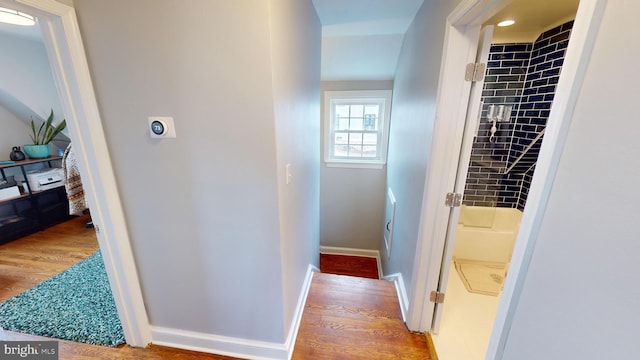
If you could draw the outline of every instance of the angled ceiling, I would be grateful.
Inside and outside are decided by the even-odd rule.
[[[422,0],[313,0],[318,15],[323,26],[322,53],[322,80],[374,80],[393,79],[400,50],[405,33],[423,2]],[[516,24],[510,27],[494,29],[494,43],[515,42],[533,42],[543,32],[574,18],[579,0],[514,0],[485,24],[494,24],[507,18],[516,19]]]
[[[322,80],[388,80],[394,78],[399,53],[405,33],[424,0],[312,0],[322,24]]]

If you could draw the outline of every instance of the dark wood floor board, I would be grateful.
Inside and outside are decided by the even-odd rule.
[[[322,272],[340,275],[345,275],[362,277],[375,279],[379,279],[377,260],[376,258],[344,255],[322,254],[320,256],[320,268]]]

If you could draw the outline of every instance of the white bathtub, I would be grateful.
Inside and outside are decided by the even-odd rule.
[[[454,245],[453,257],[465,259],[505,263],[509,264],[520,223],[522,214],[521,210],[510,208],[499,208],[462,205]]]

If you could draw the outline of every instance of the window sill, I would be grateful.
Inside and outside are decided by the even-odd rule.
[[[383,162],[375,163],[353,162],[331,162],[325,161],[325,166],[328,167],[343,168],[366,169],[381,169],[387,164]]]

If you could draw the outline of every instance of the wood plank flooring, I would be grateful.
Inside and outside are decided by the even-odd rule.
[[[49,228],[45,231],[37,232],[12,242],[0,245],[0,303],[32,287],[88,257],[98,249],[98,243],[93,229],[84,226],[89,217],[78,217]]]
[[[402,322],[394,286],[391,282],[347,276],[318,273],[314,276],[302,319],[293,356],[295,360],[356,359],[429,359],[425,336],[409,333]],[[85,228],[86,217],[78,217],[48,229],[0,246],[0,302],[18,294],[62,271],[89,256],[98,248],[94,230]],[[132,348],[125,345],[115,348],[59,340],[60,359],[80,360],[93,359],[204,359],[231,360],[235,358],[152,345],[145,348]],[[52,340],[47,338],[7,331],[0,331],[0,339],[9,341]]]
[[[65,222],[6,244],[0,245],[0,303],[30,288],[92,255],[99,248],[94,229],[85,227],[88,216],[74,218]],[[59,358],[66,360],[111,359],[133,360],[138,359],[196,359],[233,360],[234,358],[217,355],[153,345],[144,348],[134,348],[124,345],[114,348],[54,339],[59,342]],[[14,332],[0,331],[0,340],[9,341],[24,341],[53,340],[49,338]]]
[[[376,258],[354,256],[325,254],[320,254],[320,272],[341,275],[345,275],[362,277],[374,279],[379,279],[377,260]]]
[[[293,356],[293,360],[317,359],[430,359],[426,341],[423,335],[409,333],[402,320],[394,284],[388,281],[321,273],[314,275],[302,318]]]

